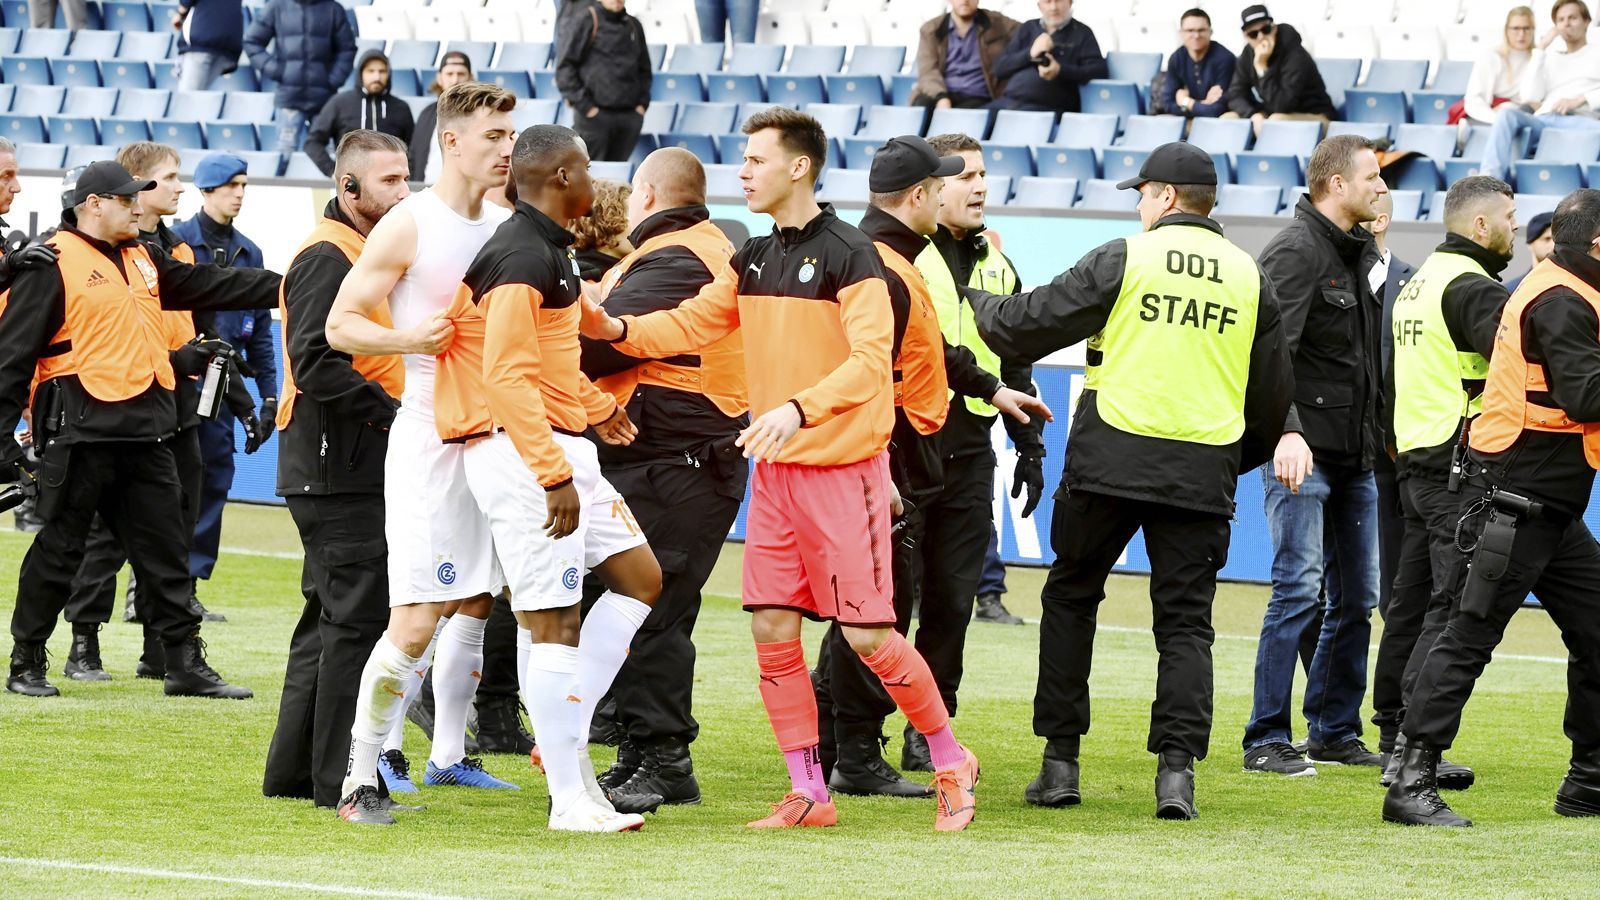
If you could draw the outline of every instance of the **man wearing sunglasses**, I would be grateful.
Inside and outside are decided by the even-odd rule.
[[[1300,35],[1292,26],[1276,24],[1265,6],[1256,4],[1242,10],[1242,29],[1247,45],[1238,57],[1235,74],[1227,95],[1228,111],[1224,118],[1249,118],[1258,137],[1267,119],[1328,121],[1334,117],[1335,111],[1315,62],[1304,46]]]

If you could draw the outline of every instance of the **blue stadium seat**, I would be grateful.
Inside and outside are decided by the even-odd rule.
[[[8,55],[0,62],[0,70],[6,83],[17,85],[50,85],[51,81],[49,65],[44,57]]]
[[[635,170],[647,156],[659,148],[659,143],[655,134],[641,133],[629,161]]]
[[[472,62],[474,73],[489,67],[493,59],[496,49],[495,43],[491,41],[450,40],[442,47],[443,51],[452,51],[465,53]],[[434,68],[434,61],[430,60],[427,64],[417,64],[415,68]]]
[[[100,30],[105,28],[98,3],[86,2],[84,6],[85,20],[84,28],[92,30]],[[52,27],[56,29],[66,29],[68,26],[65,13],[65,4],[57,4]]]
[[[47,29],[29,28],[22,33],[17,51],[18,55],[52,58],[66,55],[71,41],[72,33],[65,29]]]
[[[1106,61],[1109,72],[1109,80],[1126,81],[1148,86],[1160,70],[1164,61],[1160,53],[1113,51],[1106,54]]]
[[[809,103],[803,107],[803,111],[817,119],[828,136],[836,138],[853,136],[859,127],[861,116],[861,108],[853,104]]]
[[[728,103],[766,102],[766,95],[759,75],[722,72],[706,76],[708,101]]]
[[[1116,181],[1097,179],[1093,179],[1082,184],[1082,199],[1078,208],[1113,211],[1133,211],[1138,203],[1138,191],[1116,189]]]
[[[1344,118],[1350,121],[1386,123],[1395,127],[1408,122],[1405,95],[1399,91],[1377,90],[1362,88],[1346,90],[1344,106]]]
[[[166,33],[142,32],[128,32],[123,34],[117,55],[117,59],[145,61],[149,62],[166,60],[171,54],[173,46],[174,36]]]
[[[927,127],[927,134],[931,136],[943,134],[964,134],[981,141],[987,137],[992,113],[984,109],[964,109],[952,107],[942,109],[934,108]]]
[[[987,202],[994,204],[1008,204],[1012,202],[1012,192],[1014,181],[1013,177],[1008,175],[997,176],[989,173],[985,180]]]
[[[672,102],[665,102],[657,103],[653,102],[647,107],[641,131],[644,134],[657,134],[671,131],[677,112],[677,104]]]
[[[261,85],[253,68],[244,63],[230,73],[218,77],[214,80],[210,89],[224,91],[255,92],[261,90]]]
[[[121,33],[116,31],[98,31],[85,29],[74,33],[70,48],[71,56],[93,60],[104,60],[117,57],[122,39]]]
[[[69,169],[87,165],[94,162],[111,160],[115,158],[118,147],[113,145],[76,145],[68,147],[63,166]]]
[[[282,167],[282,157],[274,150],[267,151],[241,151],[237,153],[247,162],[247,172],[251,178],[264,178],[277,177]]]
[[[766,76],[766,99],[774,103],[798,108],[808,104],[826,102],[826,95],[822,76],[778,73]]]
[[[0,27],[0,55],[9,55],[16,52],[21,33],[20,28]]]
[[[1462,99],[1462,91],[1412,91],[1408,95],[1412,111],[1411,120],[1416,123],[1425,124],[1447,124],[1451,106]]]
[[[149,9],[146,3],[133,0],[102,0],[103,20],[105,28],[127,32],[152,32]]]
[[[1456,126],[1441,125],[1405,124],[1400,126],[1395,132],[1395,149],[1400,150],[1410,150],[1425,154],[1437,162],[1442,162],[1454,156],[1458,135]]]
[[[115,88],[77,87],[68,89],[63,107],[73,115],[78,115],[98,118],[113,115],[119,92]]]
[[[13,114],[49,116],[61,113],[67,89],[63,87],[24,84],[17,86],[10,109]]]
[[[170,92],[160,89],[124,89],[119,92],[115,112],[115,116],[145,119],[163,118],[170,103]]]
[[[1253,148],[1253,152],[1297,156],[1309,156],[1319,141],[1323,123],[1312,121],[1270,121],[1264,122]]]
[[[665,72],[682,73],[698,73],[715,72],[721,70],[724,48],[721,43],[693,43],[677,45],[674,49],[670,60],[665,68]]]
[[[105,87],[135,89],[146,89],[154,86],[150,68],[145,62],[134,60],[112,60],[102,63],[102,80]]]
[[[203,131],[198,121],[164,118],[151,120],[152,139],[158,142],[170,144],[179,148],[203,149],[205,144]],[[182,95],[174,97],[175,104]]]
[[[513,125],[519,130],[535,125],[547,125],[556,123],[561,107],[561,101],[549,98],[541,99],[521,98],[512,112]],[[669,110],[675,110],[675,103],[660,104]],[[650,109],[654,109],[656,105],[652,104]]]
[[[1235,183],[1247,185],[1269,185],[1292,189],[1302,183],[1299,158],[1295,156],[1258,152],[1248,152],[1235,156]]]
[[[886,101],[884,85],[881,77],[871,74],[825,75],[828,102],[858,104],[864,106],[883,105]]]
[[[167,115],[172,118],[199,121],[208,121],[220,118],[226,95],[223,91],[189,91],[173,92]]]
[[[156,61],[149,64],[154,84],[157,88],[162,88],[170,91],[177,89],[177,79],[175,62]]]
[[[657,72],[662,71],[666,63],[668,50],[668,46],[664,44],[651,43],[647,45],[647,51],[650,57],[653,71]]]
[[[1520,227],[1525,227],[1532,218],[1542,212],[1553,212],[1563,195],[1559,194],[1531,194],[1519,192],[1514,196],[1518,223]]]
[[[102,117],[99,121],[100,130],[104,140],[120,145],[136,141],[151,140],[151,133],[147,119],[140,117]]]
[[[394,40],[387,54],[392,68],[422,68],[432,70],[439,53],[439,45],[438,41],[406,39]]]
[[[51,83],[66,86],[101,86],[100,68],[95,60],[75,57],[61,57],[50,60],[51,74]]]
[[[1588,164],[1600,158],[1600,131],[1574,130],[1547,128],[1542,131],[1533,159],[1543,162]]]
[[[1018,179],[1035,174],[1032,154],[1029,147],[1024,145],[995,143],[991,141],[983,144],[983,157],[988,177],[992,180],[996,177],[1007,177]]]
[[[1404,190],[1396,189],[1389,192],[1393,203],[1393,212],[1390,218],[1394,221],[1419,221],[1422,217],[1422,201],[1424,192],[1416,190]]]
[[[1225,119],[1198,117],[1192,120],[1188,141],[1214,156],[1242,152],[1246,149],[1251,133],[1251,122],[1241,119]],[[1063,131],[1067,125],[1063,117]]]
[[[715,135],[732,133],[736,122],[737,106],[732,103],[688,103],[680,105],[678,117],[674,127],[676,132]]]
[[[746,102],[738,105],[736,113],[734,126],[729,133],[742,133],[743,124],[758,113],[780,105],[764,102]]]
[[[897,105],[909,105],[915,93],[917,77],[913,74],[898,74],[892,76],[890,80],[890,96],[891,102]]]
[[[880,143],[897,136],[921,134],[924,118],[927,112],[923,107],[906,107],[874,105],[866,108],[864,112],[864,121],[858,132],[859,137],[875,140]]]
[[[660,147],[677,147],[690,151],[704,163],[718,162],[717,147],[713,137],[704,133],[688,132],[675,132],[658,136]]]
[[[1470,125],[1467,130],[1465,139],[1462,141],[1461,148],[1456,155],[1465,159],[1481,159],[1486,151],[1491,130],[1491,126],[1481,125]],[[1516,158],[1521,158],[1525,154],[1519,146],[1514,154]]]
[[[253,151],[258,150],[257,135],[254,122],[209,121],[204,123],[204,130],[206,147],[210,150]]]
[[[384,52],[387,44],[386,40],[359,37],[359,35],[356,40],[356,58],[370,51]]]
[[[1425,83],[1428,67],[1428,60],[1414,60],[1380,58],[1373,59],[1367,73],[1367,78],[1363,85],[1366,89],[1376,91],[1407,91],[1423,89]]]
[[[36,115],[0,115],[0,135],[15,143],[45,143],[47,138],[43,117]]]
[[[1107,181],[1118,182],[1137,175],[1149,153],[1144,150],[1134,150],[1115,147],[1107,147],[1102,151],[1101,168],[1102,176]]]
[[[1392,190],[1411,190],[1426,194],[1430,194],[1441,186],[1441,170],[1439,162],[1425,156],[1412,156],[1392,164],[1386,177]]]
[[[1036,148],[1036,168],[1040,177],[1064,178],[1076,180],[1080,185],[1098,177],[1098,164],[1094,150],[1086,147],[1072,147],[1054,145]]]
[[[249,92],[245,93],[230,93],[226,97],[219,117],[232,121],[260,123],[273,121],[275,113],[275,98],[273,94],[264,92]]]
[[[1072,178],[1057,178],[1038,176],[1024,176],[1017,181],[1015,205],[1045,209],[1069,209],[1076,200],[1078,181]]]
[[[98,144],[100,140],[95,120],[86,116],[64,115],[46,117],[46,129],[50,142],[63,145],[84,144]]]
[[[327,180],[314,161],[306,153],[297,151],[290,156],[282,177],[291,179],[310,180],[321,182]]]
[[[632,166],[628,161],[592,161],[589,168],[590,176],[595,179],[602,179],[620,183],[627,184],[631,182]]]
[[[1076,113],[1062,113],[1052,145],[1072,147],[1095,148],[1111,145],[1117,132],[1118,121],[1116,115],[1104,115]]]
[[[1183,135],[1184,119],[1177,116],[1133,116],[1124,121],[1124,134],[1117,142],[1117,146],[1129,149],[1152,150],[1163,144],[1182,140]]]
[[[67,148],[63,145],[31,143],[16,143],[16,154],[17,164],[20,169],[62,169]]]
[[[1474,63],[1470,60],[1441,60],[1435,67],[1431,89],[1438,92],[1453,93],[1459,96],[1465,93]]]
[[[527,70],[487,69],[477,72],[478,80],[495,84],[508,90],[518,97],[532,97],[534,93],[533,82]],[[403,92],[396,87],[395,93],[406,95],[422,95],[424,91],[420,83],[413,92]]]
[[[1584,171],[1586,183],[1593,185],[1600,184],[1600,163],[1592,163],[1584,167]]]
[[[852,169],[830,168],[824,174],[821,187],[818,193],[818,200],[834,203],[845,202],[865,202],[869,193],[867,169]]]
[[[534,96],[541,98],[557,98],[561,96],[552,70],[537,70],[532,72],[534,87]],[[659,74],[654,77],[653,83],[667,77],[679,79],[683,76],[664,76]],[[700,89],[702,93],[696,100],[703,100],[703,85]]]
[[[902,72],[905,60],[905,47],[898,46],[859,45],[853,49],[849,62],[844,71],[850,74],[871,74],[888,77]]]
[[[1316,64],[1325,86],[1335,107],[1343,107],[1345,90],[1354,86],[1361,70],[1363,60],[1344,58],[1316,58]]]
[[[0,0],[0,12],[7,23],[16,28],[25,28],[30,26],[31,18],[28,0]]]
[[[1378,121],[1330,121],[1325,137],[1331,137],[1344,134],[1355,134],[1374,140],[1390,138],[1393,127],[1388,122]]]
[[[1056,120],[1056,114],[1050,112],[1002,110],[996,114],[988,139],[1000,143],[1026,145],[1041,145],[1049,143]]]
[[[494,65],[500,69],[517,69],[526,70],[545,69],[551,64],[552,44],[545,42],[522,42],[518,41],[501,43],[499,54]]]
[[[1428,216],[1428,221],[1438,222],[1443,220],[1446,202],[1447,191],[1440,190],[1435,192],[1429,205]]]
[[[1281,190],[1278,186],[1228,184],[1219,186],[1216,204],[1213,208],[1212,215],[1263,216],[1274,216],[1278,213],[1281,197]]]
[[[841,139],[843,148],[843,166],[847,168],[865,170],[870,169],[871,162],[876,150],[885,142],[881,139],[858,137],[845,137]]]
[[[9,112],[16,88],[11,85],[0,83],[0,113]]]
[[[809,75],[826,75],[839,73],[844,63],[846,48],[838,45],[821,45],[801,44],[793,47],[784,71],[792,74]]]
[[[1477,174],[1481,163],[1481,158],[1473,158],[1471,159],[1453,159],[1445,161],[1442,171],[1443,175],[1442,186],[1447,186],[1462,178]]]
[[[709,197],[724,198],[738,198],[742,201],[742,190],[738,175],[741,165],[737,164],[707,164],[705,168],[707,183],[707,192]],[[832,168],[825,171],[831,172]]]
[[[747,137],[741,133],[716,135],[717,153],[719,159],[728,164],[736,164],[742,161]]]
[[[762,74],[780,71],[787,47],[780,44],[734,43],[725,71],[740,74]]]
[[[651,91],[652,101],[667,101],[681,104],[690,103],[699,103],[705,101],[705,89],[699,75],[688,73],[657,73],[653,79]],[[558,96],[558,94],[547,94],[541,86],[535,93],[539,96]]]
[[[1518,193],[1525,194],[1552,194],[1563,196],[1583,187],[1582,173],[1579,165],[1575,163],[1558,163],[1534,161],[1517,161],[1512,164],[1513,182]]]
[[[1139,91],[1134,83],[1096,79],[1081,85],[1079,89],[1082,113],[1112,115],[1123,117],[1141,114],[1143,110]]]

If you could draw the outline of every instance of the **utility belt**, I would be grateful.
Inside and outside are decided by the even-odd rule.
[[[1459,603],[1461,612],[1480,618],[1487,618],[1493,608],[1499,585],[1509,566],[1518,527],[1524,522],[1547,517],[1543,503],[1496,486],[1481,472],[1468,477],[1467,484],[1484,489],[1484,496],[1471,504],[1457,522],[1456,545],[1461,552],[1470,554],[1467,575]],[[1470,547],[1463,542],[1463,536],[1472,526],[1472,521],[1481,516],[1483,523]]]
[[[647,456],[629,457],[625,459],[605,459],[602,464],[602,470],[622,471],[659,466],[682,466],[710,473],[725,488],[722,492],[731,497],[742,500],[749,469],[741,448],[735,445],[739,433],[732,433],[706,443],[698,447],[672,452],[665,451]]]

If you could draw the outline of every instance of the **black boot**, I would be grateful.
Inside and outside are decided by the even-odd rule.
[[[1194,798],[1193,756],[1183,750],[1165,749],[1159,754],[1158,770],[1155,780],[1156,818],[1170,820],[1191,820],[1199,817]]]
[[[123,622],[137,622],[141,621],[136,601],[137,588],[136,575],[130,570],[128,583],[125,595],[125,604],[123,618]]]
[[[45,643],[35,644],[14,643],[10,661],[10,673],[6,686],[7,691],[28,696],[41,697],[59,696],[59,690],[47,680],[48,659]]]
[[[64,673],[70,678],[81,681],[109,681],[112,677],[103,669],[98,638],[99,626],[91,626],[86,630],[80,631],[78,626],[74,626],[73,638],[67,661],[64,667]]]
[[[906,771],[931,772],[935,771],[925,737],[908,724],[903,732],[903,743],[900,769]]]
[[[1383,806],[1383,821],[1404,824],[1455,827],[1471,827],[1471,821],[1456,814],[1438,794],[1437,774],[1440,752],[1424,747],[1408,745],[1400,753],[1400,763],[1394,782],[1388,787]]]
[[[1077,805],[1081,802],[1079,783],[1080,770],[1075,748],[1065,749],[1047,746],[1044,756],[1039,776],[1026,787],[1024,797],[1028,804],[1053,808]]]
[[[1023,625],[1024,621],[1007,610],[1003,604],[1001,595],[997,593],[988,593],[977,596],[974,617],[976,621],[1010,625]]]
[[[1451,762],[1441,757],[1437,769],[1438,788],[1442,790],[1466,790],[1475,783],[1475,772],[1469,767]],[[1401,758],[1406,746],[1406,737],[1402,734],[1394,738],[1394,745],[1379,781],[1380,786],[1389,787],[1397,777]]]
[[[148,679],[164,679],[166,674],[165,655],[165,650],[158,636],[146,626],[143,637],[143,650],[136,669],[136,677]]]
[[[204,622],[227,622],[226,615],[210,611],[198,600],[197,591],[197,579],[191,579],[191,590],[188,605],[189,611],[200,616]]]
[[[588,742],[592,746],[618,746],[625,736],[625,732],[616,719],[616,706],[614,698],[607,696],[596,710],[590,726]]]
[[[169,696],[192,696],[231,699],[245,699],[253,696],[253,692],[246,687],[228,684],[207,662],[205,656],[205,645],[197,630],[179,643],[165,645],[166,673],[164,680],[164,693]]]
[[[532,751],[535,741],[523,724],[520,704],[515,697],[495,697],[485,702],[477,703],[477,721],[476,740],[481,751],[487,753],[505,753],[526,756]]]
[[[607,794],[617,812],[638,814],[653,811],[661,805],[697,805],[703,800],[694,772],[688,744],[679,738],[656,739],[641,747],[642,760],[638,769],[626,783]]]
[[[1575,753],[1568,773],[1559,787],[1554,807],[1555,812],[1563,816],[1574,817],[1600,816],[1600,747],[1585,753]]]
[[[839,735],[837,740],[838,756],[827,784],[830,791],[850,795],[865,796],[874,795],[894,797],[920,798],[932,795],[932,787],[907,780],[882,757],[882,750],[887,744],[887,739],[881,736],[874,725],[870,731],[858,731]]]
[[[597,781],[601,788],[608,793],[626,783],[642,765],[643,755],[637,745],[627,738],[623,738],[618,745],[617,759],[610,767],[598,776]]]

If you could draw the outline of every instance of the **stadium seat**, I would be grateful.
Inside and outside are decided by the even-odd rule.
[[[151,119],[164,117],[170,102],[170,92],[159,89],[124,89],[119,92],[115,112],[116,116],[143,119]]]
[[[456,39],[446,41],[441,52],[453,51],[465,53],[473,64],[473,70],[477,72],[490,66],[497,48],[493,41],[480,41]],[[418,64],[415,68],[436,68],[431,60],[427,65]]]
[[[869,196],[868,171],[863,168],[852,169],[830,168],[825,172],[818,195],[819,200],[832,203],[849,202],[862,202]]]
[[[710,135],[719,135],[733,132],[736,121],[737,105],[733,103],[689,103],[680,105],[678,114],[674,128],[676,132]]]
[[[1461,142],[1461,148],[1456,155],[1466,159],[1481,159],[1486,151],[1491,127],[1483,125],[1473,125],[1468,127],[1465,138]],[[1523,150],[1525,143],[1514,149],[1514,158],[1522,158],[1525,154]]]
[[[50,142],[63,145],[82,144],[99,144],[98,130],[94,118],[72,115],[46,117],[46,129]]]
[[[1423,124],[1447,124],[1451,106],[1462,99],[1462,92],[1456,91],[1416,91],[1408,93],[1411,109],[1411,122]]]
[[[392,68],[421,68],[433,70],[439,53],[439,43],[433,40],[399,39],[393,41],[387,54]]]
[[[763,102],[746,102],[738,105],[734,121],[734,125],[729,133],[742,133],[743,124],[758,113],[771,108],[777,107],[779,104]]]
[[[627,185],[631,181],[632,167],[628,161],[591,161],[589,168],[590,176],[595,179],[603,179]]]
[[[1314,43],[1317,54],[1333,58],[1346,58],[1358,60],[1376,58],[1378,49],[1371,22],[1387,22],[1387,15],[1373,15],[1369,11],[1362,15],[1331,21],[1319,27],[1307,38]]]
[[[518,97],[532,97],[534,93],[533,83],[528,72],[524,70],[498,69],[477,71],[478,80],[495,84],[508,90]],[[424,93],[419,84],[414,93],[419,96]]]
[[[1519,191],[1515,196],[1516,213],[1519,227],[1526,227],[1527,223],[1536,215],[1547,212],[1553,213],[1557,205],[1562,198],[1563,194],[1534,194],[1524,193]]]
[[[282,177],[292,179],[311,180],[319,182],[323,182],[326,178],[313,160],[303,152],[296,152],[291,155]]]
[[[722,67],[723,45],[719,43],[693,43],[676,45],[665,71],[675,73],[702,73],[719,71]]]
[[[147,118],[140,117],[118,117],[103,117],[98,121],[103,140],[119,145],[137,141],[151,140],[151,133]]]
[[[841,139],[843,150],[843,163],[845,168],[866,170],[870,168],[871,162],[876,151],[885,141],[881,139],[861,137],[846,137]]]
[[[1319,141],[1323,123],[1312,121],[1276,121],[1270,120],[1264,123],[1253,147],[1253,152],[1297,156],[1309,156]]]
[[[825,102],[827,98],[822,75],[773,74],[766,77],[766,99],[770,102],[798,108],[808,104]]]
[[[1325,137],[1347,134],[1356,134],[1373,140],[1388,139],[1391,135],[1392,128],[1389,123],[1378,121],[1335,121],[1329,123]]]
[[[203,149],[205,145],[203,130],[199,122],[185,119],[154,119],[150,123],[153,140],[182,148]]]
[[[47,116],[61,113],[67,89],[63,87],[24,84],[17,87],[9,110],[14,114]]]
[[[228,92],[255,92],[260,90],[261,85],[253,69],[247,65],[241,65],[233,71],[214,80],[210,89]],[[392,75],[402,72],[410,73],[410,70],[396,70]]]
[[[1548,163],[1568,163],[1587,164],[1600,159],[1600,131],[1574,130],[1547,128],[1542,131],[1533,159]]]
[[[755,39],[759,44],[805,46],[810,40],[809,17],[806,13],[794,10],[773,9],[763,4],[758,18]]]
[[[1579,165],[1575,163],[1558,163],[1535,161],[1517,161],[1512,164],[1513,182],[1518,194],[1552,194],[1563,196],[1583,187],[1582,173]]]
[[[687,150],[692,153],[704,163],[718,162],[716,139],[704,133],[690,132],[674,132],[659,136],[660,147],[675,147]]]
[[[630,155],[629,162],[635,171],[647,156],[659,149],[659,142],[655,134],[641,133],[635,145],[634,152]]]
[[[827,75],[839,73],[843,67],[846,51],[845,46],[831,45],[798,44],[792,47],[784,72],[797,75]]]
[[[989,125],[992,114],[988,109],[963,109],[951,107],[934,109],[927,127],[927,136],[945,134],[965,134],[981,141],[988,137]]]
[[[897,105],[909,105],[915,93],[917,77],[911,74],[893,75],[890,80],[890,93],[891,101]]]
[[[641,131],[644,134],[657,134],[671,131],[677,112],[677,104],[670,102],[652,103],[647,107]],[[529,100],[519,101],[519,107],[525,103],[534,102]]]
[[[173,92],[167,115],[172,118],[190,120],[201,122],[217,119],[221,116],[222,108],[227,95],[223,91],[191,91]]]
[[[1013,177],[1008,175],[995,175],[991,173],[986,176],[986,199],[989,204],[1010,204],[1012,200]]]
[[[738,176],[741,166],[737,164],[710,164],[705,166],[708,197],[729,199],[736,198],[742,199],[742,188]],[[834,168],[828,168],[826,172],[833,172]]]
[[[133,0],[102,0],[101,5],[104,28],[126,32],[148,32],[152,31],[149,9],[146,3]]]
[[[803,107],[804,112],[818,120],[827,135],[836,138],[853,136],[859,127],[861,116],[861,108],[853,104],[809,103]]]
[[[0,118],[0,135],[15,143],[45,143],[47,137],[43,117],[36,115],[6,115]]]
[[[1423,192],[1415,190],[1390,190],[1390,194],[1393,205],[1393,212],[1390,218],[1394,221],[1419,221],[1422,217],[1422,204]]]
[[[0,0],[0,17],[13,28],[20,29],[31,26],[31,18],[29,0]]]
[[[1025,176],[1017,180],[1015,205],[1044,209],[1066,209],[1071,208],[1076,199],[1078,184],[1077,180],[1072,178],[1056,178],[1037,176]]]
[[[1119,191],[1116,187],[1116,181],[1095,179],[1082,184],[1082,199],[1078,208],[1112,211],[1133,211],[1138,201],[1138,191]]]
[[[1108,181],[1117,182],[1137,175],[1147,156],[1149,151],[1125,149],[1114,147],[1106,147],[1102,153],[1101,168],[1102,177]]]
[[[682,104],[703,102],[706,98],[704,86],[699,75],[688,73],[659,73],[653,78],[651,91],[652,101],[667,101]],[[548,96],[542,87],[535,92],[539,96]]]
[[[176,63],[159,61],[148,64],[151,70],[153,82],[155,87],[173,91],[177,89]]]
[[[1408,119],[1404,93],[1397,91],[1362,89],[1349,89],[1345,94],[1344,105],[1344,118],[1351,121],[1386,123],[1395,127],[1405,123]]]
[[[1223,215],[1250,216],[1274,216],[1278,213],[1281,197],[1281,190],[1278,186],[1257,185],[1226,184],[1218,186],[1217,201],[1212,211],[1213,216]]]
[[[1473,64],[1472,60],[1452,59],[1441,60],[1435,67],[1433,81],[1430,86],[1433,91],[1452,93],[1463,95],[1468,85]]]
[[[1072,147],[1097,148],[1111,145],[1117,132],[1117,117],[1113,115],[1098,115],[1078,113],[1063,113],[1059,120],[1053,145]]]
[[[739,133],[716,135],[717,157],[726,164],[737,164],[742,161],[747,137]]]
[[[115,158],[118,147],[110,145],[76,145],[68,147],[63,166],[69,169],[88,165],[94,162],[111,160]]]
[[[1441,168],[1438,162],[1425,156],[1412,156],[1391,164],[1386,178],[1392,190],[1412,190],[1424,193],[1430,193],[1441,186]]]
[[[1125,149],[1152,150],[1163,144],[1183,140],[1184,119],[1177,116],[1132,116],[1124,121],[1124,133],[1115,145]]]
[[[0,63],[0,73],[6,83],[17,85],[50,85],[51,81],[49,65],[44,57],[25,57],[18,55],[7,55]]]
[[[210,121],[204,123],[204,130],[206,147],[210,150],[253,151],[258,149],[256,128],[254,123],[242,122]]]
[[[1362,59],[1319,57],[1315,61],[1325,86],[1335,107],[1342,107],[1344,103],[1344,92],[1354,86],[1361,70]]]
[[[656,72],[662,71],[665,65],[668,51],[668,45],[661,43],[651,43],[647,45],[647,51],[651,59],[652,66],[652,70]]]
[[[927,111],[921,107],[907,107],[872,105],[864,109],[864,121],[858,132],[859,137],[874,140],[881,143],[893,137],[907,135],[921,135],[923,122]]]
[[[1188,141],[1215,157],[1221,154],[1231,154],[1245,151],[1251,134],[1251,124],[1248,120],[1238,119],[1194,118],[1191,125]],[[1063,116],[1062,131],[1066,130],[1066,120]]]
[[[50,59],[51,83],[64,86],[101,86],[101,80],[98,66],[95,60],[75,57],[63,57]]]
[[[155,61],[166,60],[171,53],[174,36],[166,33],[140,32],[123,33],[117,55],[117,59],[128,60]]]
[[[466,11],[467,39],[475,41],[486,41],[498,45],[507,41],[522,41],[525,37],[520,11],[513,8],[482,7],[468,2]],[[543,7],[533,7],[529,12],[543,12]]]
[[[496,68],[507,70],[521,69],[526,70],[545,69],[551,64],[552,44],[544,42],[507,42],[502,44],[495,63]]]
[[[882,77],[870,74],[843,74],[823,76],[827,87],[828,102],[858,104],[864,106],[883,105],[887,100]]]
[[[239,155],[246,161],[248,174],[253,178],[264,178],[277,177],[282,165],[282,157],[275,151],[240,151]]]
[[[262,123],[272,121],[275,114],[275,98],[273,94],[264,92],[248,92],[244,93],[231,93],[227,95],[220,114],[221,118],[234,121]]]
[[[63,109],[70,111],[70,114],[98,118],[113,115],[119,92],[115,88],[78,87],[67,89]]]
[[[983,157],[988,176],[991,180],[997,177],[1006,177],[1017,179],[1035,174],[1032,152],[1026,145],[985,142],[983,150]]]
[[[1442,162],[1454,156],[1457,142],[1457,131],[1456,126],[1407,124],[1399,127],[1395,133],[1395,149],[1400,150],[1410,150],[1425,154],[1437,162]]]
[[[114,31],[97,31],[84,29],[74,33],[70,51],[72,56],[93,60],[104,60],[114,58],[119,55],[119,49],[122,39],[121,33]]]
[[[1584,167],[1584,171],[1586,183],[1592,185],[1600,185],[1600,163],[1592,163]]]
[[[9,55],[15,53],[20,39],[21,29],[12,27],[0,27],[0,55]]]
[[[1124,117],[1141,114],[1143,110],[1139,91],[1134,83],[1095,79],[1080,86],[1081,113],[1111,115]]]
[[[1098,177],[1098,164],[1094,150],[1086,147],[1070,147],[1054,145],[1035,149],[1036,169],[1040,177],[1062,178],[1075,180],[1081,185]]]
[[[149,65],[141,61],[129,60],[113,60],[102,63],[102,83],[109,88],[134,89],[147,89],[153,87],[154,83]]]
[[[721,72],[708,75],[706,79],[708,100],[712,102],[731,103],[764,102],[766,98],[759,75]]]
[[[997,111],[988,139],[998,143],[1024,145],[1041,145],[1049,143],[1056,120],[1056,114],[1049,112],[1009,110]]]
[[[1234,179],[1236,183],[1247,185],[1268,185],[1291,189],[1301,184],[1300,162],[1296,156],[1273,153],[1249,152],[1236,155]]]
[[[16,88],[11,85],[0,83],[0,113],[9,112]]]
[[[556,123],[561,107],[561,101],[547,98],[543,99],[521,98],[512,112],[513,125],[520,130],[535,125],[547,125]],[[659,105],[669,110],[669,123],[671,111],[675,110],[675,104],[668,103]],[[655,110],[657,104],[651,104],[650,111]]]
[[[17,50],[18,55],[52,58],[66,56],[73,32],[63,29],[49,29],[29,28],[23,32]]]
[[[1105,54],[1110,80],[1127,81],[1147,86],[1161,70],[1164,61],[1162,54],[1121,51],[1115,51]]]
[[[1438,222],[1443,221],[1446,202],[1447,192],[1442,190],[1434,192],[1428,211],[1427,221]]]
[[[866,75],[892,76],[901,72],[905,61],[905,46],[885,46],[859,45],[854,48],[844,71],[849,74]]]
[[[1469,159],[1453,159],[1445,161],[1442,170],[1442,185],[1447,187],[1456,181],[1474,174],[1479,174],[1478,170],[1481,163],[1481,158],[1473,158]]]
[[[1427,59],[1401,59],[1379,58],[1372,60],[1363,87],[1373,91],[1407,91],[1418,90],[1424,87],[1429,64]]]
[[[28,142],[16,144],[16,154],[17,164],[20,169],[62,169],[67,148],[63,145]]]
[[[731,73],[755,75],[779,71],[787,48],[782,44],[734,43],[725,70]]]
[[[537,70],[530,73],[532,77],[534,86],[534,96],[539,98],[558,99],[561,95],[555,80],[555,73],[551,70]],[[676,75],[668,76],[657,74],[653,80],[653,84],[667,78],[676,80],[685,77]],[[704,99],[703,93],[695,98],[696,102]],[[698,89],[703,91],[703,86]]]

